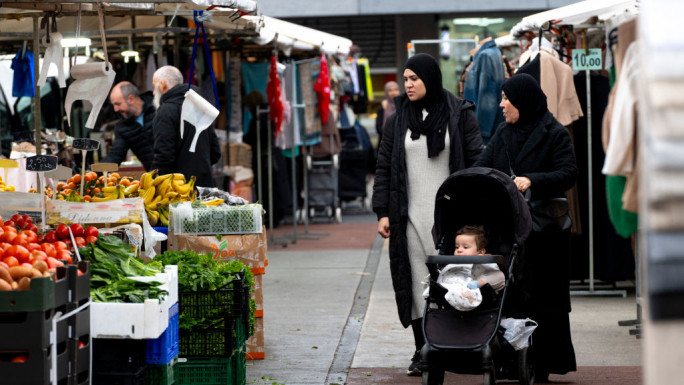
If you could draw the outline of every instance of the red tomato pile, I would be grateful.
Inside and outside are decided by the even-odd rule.
[[[56,229],[38,237],[37,232],[37,227],[32,223],[32,219],[27,215],[21,216],[16,214],[0,228],[0,265],[8,268],[21,265],[31,268],[37,261],[45,261],[49,270],[53,270],[58,266],[64,266],[63,260],[73,264],[72,253],[68,250],[73,247],[69,232],[69,227],[74,237],[75,247],[83,247],[88,243],[96,243],[99,233],[96,227],[89,227],[84,230],[80,224],[73,224],[69,226],[61,223]]]

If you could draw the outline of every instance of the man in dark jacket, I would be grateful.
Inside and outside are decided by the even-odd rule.
[[[155,102],[159,106],[153,122],[154,140],[154,158],[151,169],[158,169],[159,174],[176,173],[183,173],[188,181],[192,175],[197,177],[196,186],[214,187],[211,165],[219,161],[221,155],[220,146],[213,125],[200,134],[196,146],[196,152],[190,152],[189,149],[195,133],[195,127],[186,121],[184,123],[184,131],[181,139],[180,129],[182,105],[185,99],[184,95],[188,90],[188,85],[183,83],[183,76],[177,68],[170,66],[164,66],[155,71],[153,79]]]
[[[110,101],[114,109],[122,118],[115,126],[115,135],[114,142],[109,152],[101,161],[119,164],[125,160],[130,148],[146,170],[150,170],[152,164],[154,147],[152,131],[152,123],[155,113],[153,104],[152,95],[148,93],[140,95],[136,86],[129,82],[123,81],[114,86],[110,94]]]

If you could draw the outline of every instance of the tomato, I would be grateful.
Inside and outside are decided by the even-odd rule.
[[[19,355],[21,356],[17,356],[12,359],[11,362],[16,363],[23,363],[27,361],[28,359],[28,357],[24,355]]]
[[[32,224],[32,218],[28,215],[24,214],[26,215],[22,215],[22,219],[23,219],[25,224]]]
[[[9,244],[11,243],[1,242],[0,245],[0,250],[1,248],[3,252],[8,248],[13,245]]]
[[[37,234],[34,232],[30,230],[23,230],[18,234],[26,234],[28,238],[29,243],[33,243],[37,242]]]
[[[53,244],[48,243],[44,243],[40,246],[42,247],[42,251],[45,252],[46,255],[50,257],[56,257],[57,253],[57,249],[56,248]]]
[[[4,226],[14,228],[16,232],[16,225],[14,221],[10,220],[4,222]]]
[[[86,239],[80,236],[76,236],[74,239],[75,242],[77,247],[84,247],[86,244]]]
[[[60,260],[64,260],[68,261],[69,264],[72,264],[72,254],[70,251],[66,250],[59,250],[58,252],[57,250],[57,255],[55,258],[55,259]]]
[[[69,230],[68,226],[64,224],[60,224],[57,228],[56,231],[56,235],[59,240],[69,238]]]
[[[11,216],[10,220],[15,222],[16,223],[17,221],[21,219],[23,220],[21,215],[17,214],[15,214]]]
[[[82,237],[84,234],[84,230],[82,226],[80,224],[74,223],[75,224],[71,224],[70,228],[72,233],[73,233],[74,237]]]
[[[5,262],[4,261],[0,261],[0,266],[5,267],[3,268],[9,269],[9,265]]]
[[[27,234],[18,234],[14,239],[12,243],[14,245],[19,245],[28,248],[29,243],[28,236]]]
[[[7,264],[8,267],[12,267],[20,265],[19,264],[19,262],[17,258],[13,256],[6,256],[3,260],[3,262]]]
[[[85,239],[86,243],[90,244],[91,243],[96,243],[98,239],[96,236],[87,236]]]
[[[20,216],[17,220],[13,220],[13,221],[18,229],[24,229],[25,225],[24,221]]]
[[[0,235],[0,241],[5,242],[11,244],[13,244],[15,239],[17,238],[17,232],[7,231]]]
[[[48,233],[45,237],[45,242],[52,243],[54,243],[58,241],[57,232],[55,230],[48,232]]]
[[[56,250],[67,250],[68,248],[66,243],[61,241],[52,242],[53,246],[55,246]]]
[[[30,251],[37,250],[43,250],[43,248],[41,244],[35,243],[29,243],[29,246],[26,248]]]
[[[91,236],[97,237],[99,236],[99,232],[97,228],[93,226],[91,226],[85,229],[85,235],[86,237]]]
[[[16,228],[12,225],[13,226],[8,225],[4,225],[2,228],[4,232],[12,232],[16,233],[17,232]]]
[[[50,257],[48,257],[47,260],[48,268],[55,268],[60,266],[64,266],[64,263],[54,258]]]
[[[34,233],[38,233],[38,229],[36,225],[32,224],[28,226],[27,229],[34,232]]]
[[[13,245],[8,248],[5,252],[5,257],[15,257],[18,261],[23,262],[27,261],[29,259],[30,253],[25,247],[18,245]]]

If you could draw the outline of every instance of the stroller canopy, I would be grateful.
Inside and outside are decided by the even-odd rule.
[[[507,255],[514,243],[522,245],[531,230],[531,219],[526,201],[509,176],[497,170],[483,167],[473,167],[456,172],[449,176],[440,187],[436,196],[433,233],[435,243],[441,254],[453,255],[455,232],[464,225],[483,225],[487,231],[488,243],[487,252]]]

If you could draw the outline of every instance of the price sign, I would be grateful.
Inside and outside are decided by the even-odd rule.
[[[591,49],[587,50],[581,49],[576,49],[572,50],[572,64],[574,70],[599,70],[603,69],[602,56],[601,49]]]
[[[26,158],[26,170],[36,172],[45,172],[53,170],[57,168],[57,164],[58,160],[56,156],[46,155],[37,155]]]
[[[72,146],[73,148],[82,150],[86,151],[90,151],[97,150],[99,147],[99,141],[87,138],[76,138],[78,139],[73,139]]]

